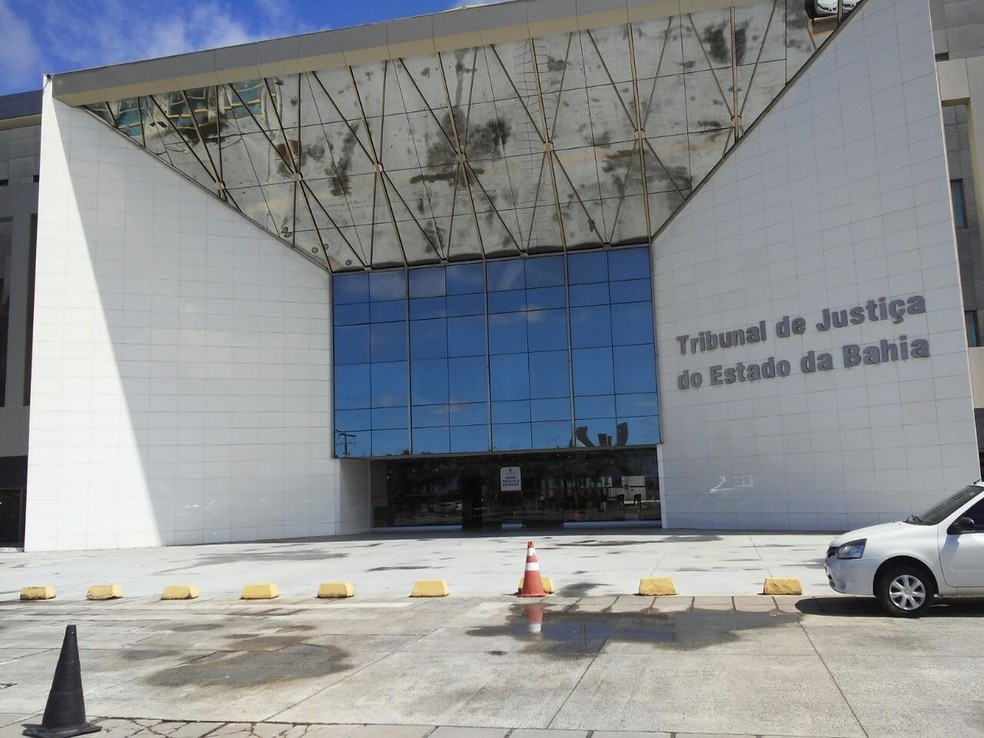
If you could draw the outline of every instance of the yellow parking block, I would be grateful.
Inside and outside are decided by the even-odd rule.
[[[355,593],[354,584],[347,582],[325,582],[320,585],[317,598],[346,598],[353,597]]]
[[[444,580],[419,580],[414,583],[412,590],[411,597],[444,597],[450,594],[448,583]]]
[[[644,596],[670,596],[678,594],[671,578],[658,578],[642,578],[640,581],[638,594]]]
[[[279,594],[275,584],[248,584],[244,586],[241,595],[241,599],[248,600],[262,600],[278,598]]]
[[[121,586],[117,584],[104,584],[100,585],[94,585],[89,588],[87,595],[87,600],[105,600],[118,599],[123,597]]]
[[[763,595],[803,595],[802,586],[799,579],[795,578],[767,578],[764,584]]]
[[[200,596],[197,587],[190,585],[167,585],[164,590],[161,597],[162,600],[183,600],[196,599]]]
[[[20,593],[20,599],[25,601],[30,600],[47,600],[54,599],[56,595],[54,588],[50,586],[33,586],[23,588]]]

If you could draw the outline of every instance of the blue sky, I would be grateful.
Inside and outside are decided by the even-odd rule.
[[[441,11],[467,4],[479,4],[495,0],[205,0],[177,3],[166,0],[0,0],[0,95],[40,88],[43,75],[247,42]]]

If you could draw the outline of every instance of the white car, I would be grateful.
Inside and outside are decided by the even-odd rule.
[[[805,9],[809,18],[814,19],[838,15],[838,0],[805,0]],[[845,16],[853,10],[860,0],[843,0],[843,11]]]
[[[830,587],[839,593],[874,596],[892,616],[917,617],[928,612],[936,595],[944,597],[984,596],[984,482],[978,481],[947,498],[925,513],[911,516],[904,521],[877,525],[848,532],[832,540],[826,554],[825,568]]]

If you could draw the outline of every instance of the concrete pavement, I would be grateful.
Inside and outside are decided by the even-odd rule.
[[[825,594],[830,591],[821,565],[831,534],[801,533],[731,533],[628,528],[545,532],[520,531],[468,536],[457,532],[386,532],[319,540],[270,543],[226,544],[112,551],[86,551],[46,553],[0,553],[0,600],[16,599],[24,586],[52,585],[61,599],[83,599],[91,584],[120,583],[125,596],[158,597],[168,584],[195,584],[203,597],[237,598],[245,583],[274,582],[284,597],[313,597],[322,581],[351,581],[359,596],[396,597],[409,595],[415,579],[447,579],[453,596],[487,596],[513,593],[524,568],[527,539],[535,542],[542,573],[552,578],[561,595],[634,595],[642,577],[672,577],[680,595],[749,595],[761,593],[765,577],[799,577],[806,594]]]
[[[22,723],[40,722],[66,625],[77,624],[87,714],[113,736],[311,738],[388,736],[414,738],[630,738],[634,736],[826,736],[842,738],[921,735],[984,736],[984,676],[979,667],[984,603],[968,601],[935,606],[930,617],[912,621],[885,618],[873,599],[836,596],[827,588],[821,562],[830,535],[594,529],[533,535],[543,572],[558,584],[558,594],[537,601],[510,597],[524,568],[527,533],[468,536],[414,532],[372,534],[319,541],[220,545],[129,551],[0,554],[0,738],[20,735]],[[774,598],[759,595],[765,576],[799,577],[807,596]],[[633,595],[643,576],[670,576],[682,596],[658,598]],[[440,599],[409,599],[413,580],[447,578],[453,596]],[[325,580],[353,580],[358,596],[347,600],[317,600],[317,586]],[[282,595],[275,601],[239,601],[244,583],[276,582]],[[84,600],[90,584],[121,583],[125,598],[104,603]],[[195,601],[161,602],[165,584],[196,584],[203,596]],[[52,602],[19,602],[20,587],[48,584],[59,592]]]

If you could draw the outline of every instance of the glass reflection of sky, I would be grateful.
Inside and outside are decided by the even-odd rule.
[[[563,448],[572,446],[647,445],[659,443],[659,411],[656,378],[650,259],[647,247],[625,248],[394,271],[335,275],[333,279],[335,424],[338,431],[354,435],[348,445],[349,453],[357,457]]]

